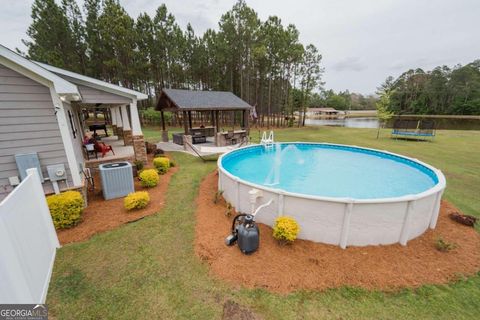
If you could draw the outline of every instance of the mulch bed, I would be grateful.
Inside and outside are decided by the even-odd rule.
[[[87,240],[95,234],[114,229],[123,224],[137,220],[156,213],[162,208],[165,202],[165,195],[171,176],[177,171],[178,167],[173,167],[165,174],[160,176],[160,182],[155,188],[143,188],[140,184],[139,180],[135,177],[135,191],[148,191],[150,198],[150,203],[146,208],[138,210],[128,211],[124,208],[124,198],[119,198],[106,201],[103,197],[98,174],[94,175],[95,181],[95,193],[89,192],[88,206],[85,209],[82,215],[82,222],[73,228],[56,231],[60,242],[62,244]],[[148,165],[144,168],[152,168],[152,157],[148,156]]]
[[[273,239],[271,227],[260,224],[260,247],[258,251],[248,256],[242,254],[237,246],[226,247],[223,240],[230,232],[232,217],[225,217],[226,205],[223,200],[214,205],[213,201],[217,187],[217,175],[214,171],[202,182],[197,200],[195,250],[198,257],[210,265],[211,271],[214,275],[235,285],[253,288],[261,288],[280,293],[286,293],[302,289],[319,290],[348,286],[391,291],[406,287],[416,287],[426,284],[442,284],[477,273],[480,269],[480,236],[474,229],[455,222],[449,218],[448,214],[459,210],[443,200],[436,230],[429,230],[421,236],[408,242],[406,247],[397,244],[385,246],[349,247],[344,250],[336,246],[298,240],[292,245],[280,245]],[[455,243],[458,247],[448,252],[440,252],[435,247],[435,242],[440,237],[446,241]]]

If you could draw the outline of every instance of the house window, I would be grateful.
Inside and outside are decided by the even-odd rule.
[[[77,130],[74,119],[73,115],[70,110],[67,110],[70,123],[71,131],[72,129],[73,138],[76,139],[77,134]]]

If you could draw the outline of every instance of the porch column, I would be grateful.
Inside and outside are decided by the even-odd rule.
[[[123,138],[123,123],[122,121],[120,107],[116,107],[114,108],[115,112],[116,119],[117,125],[117,135],[119,138]]]
[[[131,128],[132,136],[132,143],[134,148],[135,156],[136,160],[143,161],[145,164],[147,161],[147,155],[144,137],[142,132],[141,127],[137,105],[137,101],[135,98],[130,104],[130,113],[132,125],[132,130]]]
[[[117,119],[116,115],[115,108],[110,108],[108,109],[110,113],[110,117],[112,121],[112,125],[113,135],[117,135]]]
[[[119,108],[121,108],[122,118],[123,129],[123,133],[124,145],[133,145],[132,136],[132,130],[130,124],[127,108],[127,105],[123,105]]]

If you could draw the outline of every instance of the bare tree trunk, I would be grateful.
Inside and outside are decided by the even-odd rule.
[[[268,95],[268,104],[267,121],[267,129],[270,129],[270,125],[271,109],[271,94],[272,80],[270,76],[269,80]]]

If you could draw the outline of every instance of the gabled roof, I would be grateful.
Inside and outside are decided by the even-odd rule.
[[[21,70],[16,70],[18,71],[26,76],[36,75],[42,79],[46,80],[52,83],[56,92],[60,95],[67,95],[71,96],[75,100],[80,99],[80,94],[76,86],[70,82],[43,68],[35,63],[24,57],[14,52],[2,45],[0,45],[0,62],[5,58],[4,62],[8,63],[9,62],[21,67]]]
[[[252,108],[249,104],[235,95],[231,92],[223,91],[199,91],[175,89],[163,89],[157,104],[157,110],[189,111],[229,110],[244,110]]]
[[[60,76],[66,77],[67,80],[80,84],[91,87],[106,91],[112,93],[131,98],[135,98],[138,100],[144,100],[148,98],[148,96],[140,92],[136,91],[116,85],[110,83],[86,76],[73,72],[49,65],[44,63],[36,62],[39,66]]]
[[[81,95],[76,85],[79,84],[108,92],[133,99],[144,100],[148,98],[148,96],[140,92],[129,89],[103,81],[59,68],[46,64],[32,61],[14,52],[0,44],[0,62],[5,63],[9,67],[15,67],[16,71],[45,84],[53,84],[55,91],[58,95],[65,96],[68,100],[81,101]]]

